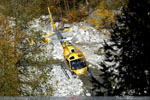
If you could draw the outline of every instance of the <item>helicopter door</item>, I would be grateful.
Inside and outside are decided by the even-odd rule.
[[[66,59],[64,60],[67,62],[65,62],[67,66],[67,68],[68,66],[70,70],[70,65],[68,60]]]
[[[69,66],[69,62],[66,58],[67,65]]]

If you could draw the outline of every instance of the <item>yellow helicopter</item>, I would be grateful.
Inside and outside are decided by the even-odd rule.
[[[82,75],[86,74],[88,70],[88,66],[87,66],[85,57],[84,56],[84,52],[81,52],[79,48],[75,47],[72,43],[66,40],[65,39],[62,35],[60,31],[58,30],[57,29],[54,23],[53,22],[52,16],[50,10],[48,6],[48,11],[50,16],[51,26],[52,24],[54,33],[49,34],[44,37],[46,37],[53,36],[51,35],[56,34],[58,39],[60,42],[64,51],[64,59],[65,59],[63,63],[61,64],[61,68],[68,79],[69,78],[70,78],[65,69],[68,69],[72,74],[73,75],[81,76]],[[46,43],[50,41],[46,40]]]

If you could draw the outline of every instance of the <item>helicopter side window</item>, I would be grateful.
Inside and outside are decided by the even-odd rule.
[[[76,70],[78,65],[77,64],[77,60],[73,60],[75,61],[71,61],[71,64],[72,70]]]
[[[73,70],[81,69],[82,68],[86,67],[86,64],[85,59],[77,59],[79,60],[75,60],[71,61],[71,66]]]
[[[79,64],[83,67],[86,67],[86,65],[85,61],[84,61]]]
[[[72,53],[76,51],[74,50],[73,48],[71,51]]]
[[[69,41],[68,46],[72,46],[72,45]]]

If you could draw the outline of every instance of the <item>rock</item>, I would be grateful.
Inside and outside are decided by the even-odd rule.
[[[68,24],[64,24],[64,28],[70,28],[70,25]]]

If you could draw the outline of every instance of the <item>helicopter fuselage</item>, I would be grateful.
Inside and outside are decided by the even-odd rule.
[[[65,61],[64,61],[66,66],[68,66],[70,71],[78,76],[84,75],[87,71],[88,68],[87,67],[85,58],[83,53],[81,52],[77,52],[80,50],[74,46],[69,42],[64,41],[62,45],[62,46],[64,50],[64,55]]]

